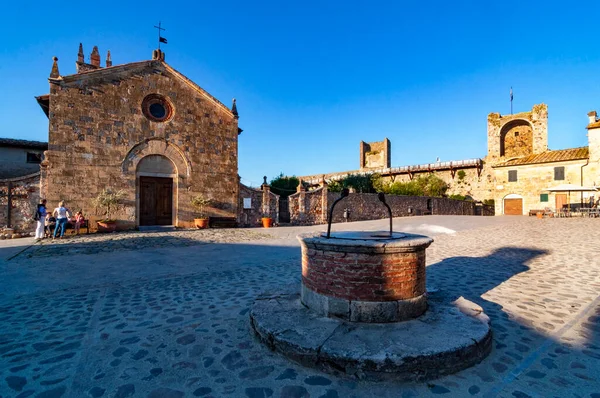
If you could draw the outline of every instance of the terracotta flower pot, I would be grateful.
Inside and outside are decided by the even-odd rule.
[[[115,221],[108,221],[104,220],[106,221],[99,221],[97,222],[98,226],[98,232],[115,232],[117,228],[117,222]]]
[[[272,227],[273,221],[273,219],[269,217],[263,217],[262,220],[262,224],[264,228],[268,228]]]
[[[195,226],[199,229],[205,229],[209,227],[209,219],[207,218],[196,218],[198,219],[194,219]]]
[[[538,219],[542,219],[543,217],[543,213],[541,212],[537,212],[536,215]]]

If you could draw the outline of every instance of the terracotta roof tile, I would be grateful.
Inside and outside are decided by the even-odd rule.
[[[585,159],[589,158],[589,148],[587,147],[572,148],[561,150],[553,150],[520,158],[512,159],[494,166],[494,167],[498,167],[522,165],[567,161]]]
[[[598,128],[600,127],[600,121],[595,121],[597,122],[591,123],[586,127],[587,129]]]

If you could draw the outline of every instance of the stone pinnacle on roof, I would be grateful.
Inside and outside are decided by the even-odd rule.
[[[108,50],[106,58],[106,67],[111,67],[112,65],[111,55],[110,50]]]
[[[234,97],[231,110],[233,114],[236,118],[239,118],[239,115],[237,109],[236,103],[236,99]]]
[[[100,56],[99,51],[97,46],[95,46],[94,45],[93,50],[90,56],[90,61],[91,65],[98,67],[100,67]]]
[[[79,44],[78,58],[78,62],[84,63],[84,55],[82,43]]]
[[[53,57],[53,64],[52,69],[50,74],[50,78],[59,78],[60,76],[57,62],[58,60],[58,58],[57,57]]]

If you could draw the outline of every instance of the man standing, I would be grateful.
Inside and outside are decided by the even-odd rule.
[[[70,214],[69,210],[65,206],[64,200],[58,203],[58,207],[53,210],[53,216],[56,216],[56,224],[53,236],[53,239],[55,239],[60,228],[60,239],[63,239],[66,226]]]

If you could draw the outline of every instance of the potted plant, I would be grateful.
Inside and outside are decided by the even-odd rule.
[[[104,212],[105,218],[97,221],[98,226],[100,231],[107,232],[113,232],[116,230],[117,224],[116,220],[111,218],[111,214],[122,201],[125,196],[125,192],[122,190],[115,191],[109,188],[104,188],[93,201],[95,206],[98,207],[104,208]]]
[[[264,213],[266,214],[263,214],[262,219],[261,217],[262,224],[264,228],[268,228],[272,227],[273,223],[273,220],[268,213]]]
[[[193,207],[197,209],[198,213],[198,218],[194,219],[195,226],[199,229],[203,229],[208,228],[209,224],[209,219],[206,215],[205,210],[206,206],[211,205],[211,200],[207,198],[201,194],[199,194],[191,198],[191,203]]]

